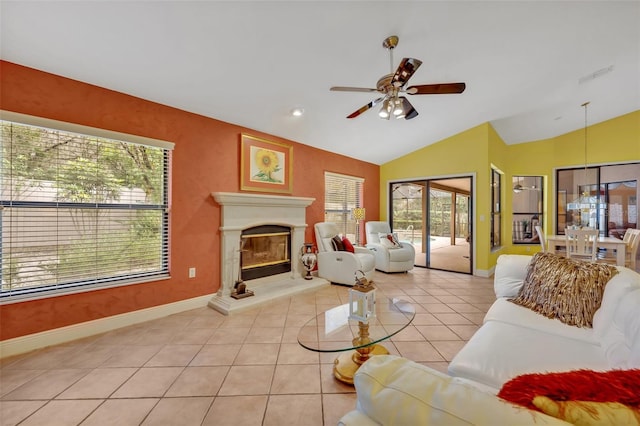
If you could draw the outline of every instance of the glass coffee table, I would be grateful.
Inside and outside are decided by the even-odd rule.
[[[300,330],[298,334],[298,341],[300,345],[309,350],[317,352],[342,352],[334,361],[334,376],[343,383],[353,384],[353,377],[359,366],[372,356],[390,353],[379,342],[389,338],[402,330],[411,323],[415,315],[415,310],[411,303],[398,298],[376,297],[376,315],[366,322],[349,319],[349,305],[345,304],[330,309],[318,315],[306,323]]]

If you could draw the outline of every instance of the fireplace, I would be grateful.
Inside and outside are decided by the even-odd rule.
[[[225,314],[245,309],[271,300],[331,284],[326,280],[316,277],[311,280],[303,279],[306,272],[299,259],[299,253],[305,242],[306,218],[306,208],[316,199],[310,198],[242,193],[216,192],[211,195],[221,207],[220,228],[220,288],[210,301],[209,306]],[[261,250],[268,243],[255,241],[256,245],[262,244],[258,253],[253,255],[251,266],[260,263],[260,267],[273,266],[264,264],[272,263],[279,268],[284,266],[285,270],[269,271],[266,276],[254,277],[250,275],[249,257],[245,255],[240,243],[245,240],[245,246],[260,234],[279,234],[288,231],[286,239],[281,235],[272,235],[272,248],[282,259],[267,259],[266,250]],[[231,294],[239,277],[244,281],[248,289],[253,291],[254,296],[238,299],[231,298]]]
[[[269,276],[289,272],[291,271],[291,235],[290,228],[286,226],[276,225],[262,225],[243,230],[241,234],[241,279],[245,281]]]

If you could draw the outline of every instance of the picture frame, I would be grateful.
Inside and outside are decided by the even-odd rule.
[[[293,171],[292,164],[293,146],[282,143],[271,141],[246,134],[241,134],[241,148],[240,189],[244,191],[255,191],[291,194],[293,187]]]

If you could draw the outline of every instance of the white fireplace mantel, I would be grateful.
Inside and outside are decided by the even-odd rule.
[[[244,229],[269,223],[276,224],[302,226],[306,227],[306,209],[315,199],[311,198],[251,194],[219,192],[215,192],[211,195],[222,207],[221,228],[230,230],[236,228]]]
[[[315,198],[222,192],[212,192],[212,196],[221,207],[221,248],[220,252],[221,282],[220,289],[210,302],[209,306],[225,314],[244,309],[277,298],[329,284],[328,281],[315,277],[311,280],[305,280],[302,276],[306,273],[297,256],[298,252],[304,244],[306,225],[306,208],[314,202]],[[291,228],[291,241],[292,267],[290,272],[269,277],[246,281],[247,288],[254,292],[254,296],[236,300],[230,296],[239,277],[240,247],[240,239],[243,230],[254,227],[268,224],[285,226]]]
[[[307,207],[316,199],[314,198],[270,195],[241,193],[219,192],[215,192],[211,194],[215,200],[221,205],[250,206],[257,206],[261,205],[268,206],[295,207]]]

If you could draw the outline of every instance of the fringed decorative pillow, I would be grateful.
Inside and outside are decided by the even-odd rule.
[[[505,383],[497,396],[513,403],[554,416],[578,425],[609,425],[633,425],[640,424],[640,368],[629,370],[614,370],[602,372],[587,370],[539,374],[526,374],[516,377]]]
[[[605,285],[618,271],[614,266],[566,258],[555,254],[542,252],[536,254],[528,266],[527,274],[517,297],[509,300],[514,303],[528,308],[549,318],[555,318],[566,324],[579,327],[592,327],[593,316],[601,304]]]
[[[549,398],[542,396],[536,396],[533,401],[534,405],[544,413],[551,416],[565,421],[577,426],[601,426],[605,425],[618,426],[640,426],[640,408],[633,408],[617,402],[566,401],[555,401]]]

